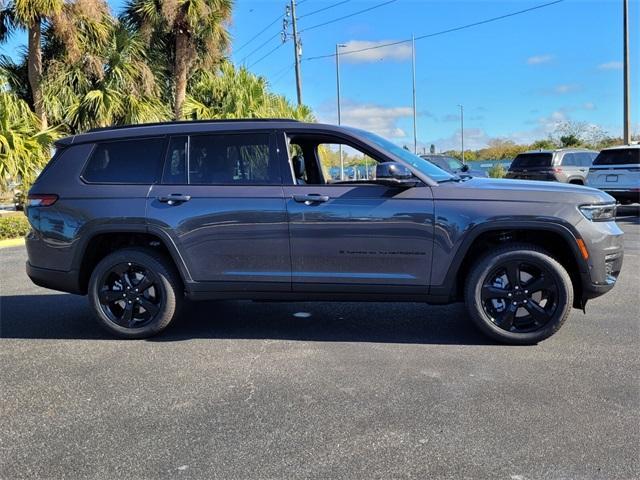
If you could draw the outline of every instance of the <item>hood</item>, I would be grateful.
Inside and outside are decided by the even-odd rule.
[[[442,183],[432,189],[435,197],[444,198],[464,197],[468,199],[488,200],[533,201],[549,203],[556,202],[579,204],[616,202],[611,196],[604,192],[594,188],[577,185],[553,182],[472,177],[472,178],[459,182],[450,182]]]

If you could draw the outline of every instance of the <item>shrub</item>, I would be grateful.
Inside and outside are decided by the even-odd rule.
[[[21,213],[17,213],[19,214],[0,217],[0,240],[23,237],[30,231],[30,225],[26,217]]]
[[[507,174],[506,170],[502,164],[498,163],[497,163],[492,166],[492,167],[488,169],[488,173],[489,177],[494,178],[502,178]]]

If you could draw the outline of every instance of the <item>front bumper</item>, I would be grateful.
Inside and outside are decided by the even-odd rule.
[[[585,262],[586,269],[581,269],[583,301],[597,297],[606,293],[614,287],[622,267],[624,254],[623,232],[615,222],[592,222],[585,220],[579,224],[579,231],[590,257]]]

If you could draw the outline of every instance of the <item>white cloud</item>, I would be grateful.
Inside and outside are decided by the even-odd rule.
[[[583,109],[588,110],[595,110],[596,108],[595,104],[592,102],[585,102],[582,106]]]
[[[343,99],[341,106],[341,124],[369,130],[389,138],[406,138],[407,134],[403,129],[398,126],[399,120],[405,118],[411,118],[413,114],[413,109],[409,106],[386,106],[370,103],[361,103],[347,99]],[[326,102],[316,110],[318,114],[318,121],[333,124],[337,123],[335,102]],[[422,112],[419,116],[428,115],[433,115],[427,112]]]
[[[387,43],[393,43],[393,40],[371,41],[363,41],[353,40],[346,43],[346,47],[340,48],[340,60],[345,62],[358,63],[375,62],[381,60],[395,60],[400,61],[410,59],[412,53],[411,46],[408,42],[385,47],[373,48]],[[365,48],[371,48],[373,49],[362,51],[357,51]]]
[[[464,142],[465,150],[469,149],[474,150],[486,147],[491,138],[482,128],[465,128],[464,133]],[[430,144],[434,144],[438,152],[450,150],[459,150],[461,147],[461,137],[460,130],[457,130],[456,132],[447,137],[442,137],[430,142],[424,143],[428,151]]]
[[[560,94],[564,94],[574,92],[580,90],[581,86],[578,84],[559,84],[561,85],[556,85],[552,90],[553,93]]]
[[[624,64],[620,61],[611,61],[604,63],[600,64],[597,68],[601,70],[615,70],[622,69]]]
[[[356,127],[371,131],[388,138],[402,138],[406,137],[406,133],[397,125],[399,119],[404,118],[412,117],[413,113],[412,107],[396,106],[398,107],[388,107],[372,104],[361,104],[353,102],[345,102],[342,106],[341,114],[342,124]]]
[[[541,64],[548,63],[554,59],[554,55],[544,54],[546,55],[542,55],[532,56],[527,59],[527,64],[532,65],[537,65]]]

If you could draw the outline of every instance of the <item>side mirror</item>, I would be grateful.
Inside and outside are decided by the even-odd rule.
[[[393,162],[385,162],[377,164],[376,169],[376,179],[380,179],[403,180],[410,179],[413,175],[409,169],[403,165],[399,163]]]
[[[463,164],[462,168],[461,166],[461,171],[463,172],[467,172],[469,171],[469,167],[468,164]]]

